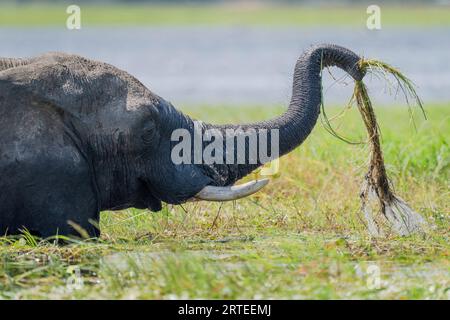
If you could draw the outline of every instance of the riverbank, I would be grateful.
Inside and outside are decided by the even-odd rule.
[[[198,6],[194,5],[177,5],[173,6],[151,5],[119,5],[113,6],[81,5],[82,22],[84,26],[124,26],[128,26],[207,25],[264,25],[273,27],[278,26],[365,26],[368,15],[366,12],[367,6],[269,6],[265,5],[253,6],[207,5]],[[450,6],[401,6],[381,5],[382,26],[419,26],[423,27],[450,26]],[[66,6],[56,5],[24,5],[14,6],[2,5],[0,12],[0,26],[64,26],[67,18]]]

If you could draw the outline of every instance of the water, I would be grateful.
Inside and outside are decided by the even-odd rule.
[[[375,31],[351,28],[317,28],[219,27],[130,27],[126,28],[86,28],[79,31],[71,31],[61,28],[44,28],[24,29],[0,28],[0,56],[17,57],[33,56],[48,51],[65,51],[79,54],[116,65],[137,77],[154,92],[177,105],[218,104],[288,104],[290,97],[292,72],[296,60],[301,52],[312,44],[327,42],[343,45],[367,57],[379,58],[398,67],[419,86],[419,95],[427,102],[450,101],[450,28],[432,28],[420,29],[400,28]],[[324,82],[326,104],[345,103],[350,96],[354,85],[333,85],[333,78],[325,72]],[[379,81],[366,79],[375,103],[403,103],[387,94],[385,86]],[[339,78],[344,74],[332,69],[335,78]]]

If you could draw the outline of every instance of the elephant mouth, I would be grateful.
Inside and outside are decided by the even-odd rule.
[[[259,191],[269,183],[269,179],[265,179],[255,180],[242,184],[222,187],[212,186],[209,185],[205,187],[192,198],[188,201],[199,201],[203,200],[208,201],[217,201],[219,202],[236,200],[242,198],[249,196]]]
[[[251,195],[257,192],[266,186],[270,180],[266,178],[262,179],[254,180],[241,184],[228,186],[215,186],[207,185],[193,196],[186,199],[176,198],[168,199],[159,194],[148,180],[144,180],[146,188],[148,193],[146,201],[146,206],[152,211],[157,211],[161,210],[161,200],[169,203],[178,204],[185,202],[206,201],[212,201],[221,202],[237,200]]]

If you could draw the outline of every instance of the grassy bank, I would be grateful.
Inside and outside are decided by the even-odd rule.
[[[251,7],[217,6],[147,6],[143,5],[117,6],[97,6],[83,5],[81,9],[82,24],[84,27],[98,25],[139,25],[234,25],[302,26],[359,26],[365,29],[367,16],[366,7],[315,7],[283,6],[271,7],[267,6]],[[450,26],[450,6],[411,7],[407,6],[381,6],[382,26]],[[0,6],[0,26],[65,26],[65,22],[68,16],[65,6],[35,6],[26,5],[22,6]]]
[[[428,235],[403,238],[369,239],[359,213],[358,189],[366,168],[367,151],[363,145],[348,145],[334,138],[318,125],[304,145],[282,159],[279,177],[275,178],[265,190],[249,198],[222,204],[200,202],[181,206],[166,206],[158,213],[132,209],[119,212],[104,212],[101,219],[102,237],[99,242],[85,242],[59,247],[47,242],[36,243],[32,238],[8,239],[0,238],[0,297],[7,298],[372,298],[431,298],[448,299],[450,290],[449,238],[449,193],[448,189],[450,152],[447,139],[450,135],[449,105],[427,106],[429,121],[416,118],[417,131],[409,124],[407,111],[402,108],[385,108],[377,110],[382,131],[387,168],[399,194],[426,217],[435,227]],[[281,112],[280,108],[221,108],[204,107],[184,110],[194,116],[208,121],[235,122],[267,118]],[[342,133],[356,140],[364,139],[364,132],[358,112],[352,111],[336,125]],[[337,109],[327,109],[331,115]],[[380,282],[375,277],[379,270]]]

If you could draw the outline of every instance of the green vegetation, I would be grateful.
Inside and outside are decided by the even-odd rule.
[[[97,25],[196,25],[244,25],[297,26],[360,26],[365,29],[367,16],[366,7],[360,6],[324,7],[278,6],[274,7],[266,6],[249,7],[227,6],[151,6],[147,5],[109,6],[81,5],[81,11],[83,27]],[[383,26],[450,26],[450,6],[382,6],[381,10]],[[0,6],[0,25],[7,26],[65,26],[65,22],[68,16],[65,6],[33,5],[5,6]]]
[[[425,217],[435,227],[425,236],[369,238],[359,212],[359,187],[367,167],[368,145],[349,145],[333,137],[319,124],[304,144],[281,160],[280,173],[263,191],[249,198],[224,204],[199,202],[178,206],[166,206],[158,213],[132,209],[119,212],[103,212],[101,222],[102,236],[99,241],[75,242],[66,246],[56,246],[51,241],[40,242],[26,234],[19,238],[0,238],[0,297],[7,298],[372,298],[414,299],[425,298],[449,299],[450,290],[449,237],[450,218],[448,189],[450,156],[448,141],[450,134],[450,110],[448,105],[425,105],[429,121],[416,117],[416,131],[408,120],[408,111],[404,108],[376,108],[382,135],[382,141],[388,173],[396,187],[396,192]],[[258,106],[244,108],[220,106],[184,109],[187,113],[207,121],[233,122],[263,119],[280,113],[283,109]],[[344,117],[331,122],[339,133],[354,140],[364,140],[366,134],[357,108],[347,111]],[[371,265],[379,268],[382,283],[377,288],[376,273]],[[327,108],[329,119],[340,110]]]

